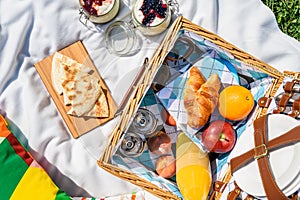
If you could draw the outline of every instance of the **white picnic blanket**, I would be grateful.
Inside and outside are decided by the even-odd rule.
[[[109,174],[99,167],[96,162],[99,158],[118,119],[113,120],[103,126],[97,128],[77,139],[72,138],[54,103],[34,67],[34,63],[75,42],[81,40],[92,58],[99,72],[104,79],[117,103],[119,103],[134,77],[143,60],[146,56],[151,57],[163,36],[151,37],[138,36],[142,38],[142,49],[136,54],[132,56],[119,57],[109,54],[105,46],[104,37],[104,31],[108,24],[100,26],[97,32],[90,30],[79,21],[79,1],[75,0],[56,1],[46,0],[41,1],[25,0],[0,0],[0,108],[5,115],[17,137],[27,146],[32,154],[46,170],[60,188],[72,196],[83,197],[97,197],[114,196],[135,191],[137,187]],[[285,70],[300,71],[300,42],[282,33],[279,29],[273,14],[260,0],[192,0],[188,1],[178,0],[179,6],[179,13],[193,22],[219,35],[224,39],[281,71]],[[123,0],[121,11],[115,20],[124,19],[132,6],[134,0]],[[146,192],[148,199],[156,198]]]

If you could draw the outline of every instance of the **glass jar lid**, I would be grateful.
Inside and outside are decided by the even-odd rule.
[[[122,21],[117,21],[113,23],[106,29],[105,35],[106,45],[108,49],[110,52],[120,56],[129,55],[134,53],[139,49],[138,46],[138,42],[136,34],[132,27],[131,27],[129,23]]]

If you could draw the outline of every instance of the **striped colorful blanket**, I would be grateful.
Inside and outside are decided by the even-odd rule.
[[[13,134],[10,130],[8,124],[0,113],[0,186],[0,199],[3,200],[44,200],[145,200],[145,195],[143,191],[131,192],[133,193],[109,197],[94,198],[92,197],[71,197],[63,191],[55,184],[47,173],[30,154]]]
[[[44,169],[39,165],[29,153],[21,144],[9,129],[8,125],[2,116],[0,114],[0,184],[0,196],[2,200],[10,199],[13,200],[21,200],[19,199],[30,200],[36,199],[39,200],[67,200],[71,199],[67,194],[59,189],[48,175]]]

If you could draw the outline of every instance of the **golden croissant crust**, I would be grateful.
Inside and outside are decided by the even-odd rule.
[[[190,75],[187,81],[185,86],[183,100],[184,98],[184,106],[186,110],[188,118],[188,125],[193,128],[197,129],[206,124],[210,116],[214,111],[218,103],[219,96],[220,82],[217,74],[211,74],[207,81],[205,79],[197,67],[192,67],[190,71]]]

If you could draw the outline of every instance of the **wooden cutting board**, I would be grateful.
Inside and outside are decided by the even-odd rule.
[[[86,50],[81,41],[78,41],[59,51],[61,53],[95,70],[98,77],[100,81],[101,86],[107,98],[109,106],[109,117],[105,118],[81,117],[72,116],[67,114],[67,112],[71,107],[65,105],[63,99],[63,95],[59,95],[54,88],[52,84],[51,75],[52,62],[53,54],[38,62],[34,64],[36,69],[47,89],[49,93],[53,99],[60,113],[70,132],[75,139],[82,135],[112,119],[117,109],[117,106],[111,95],[109,90],[96,68]]]

